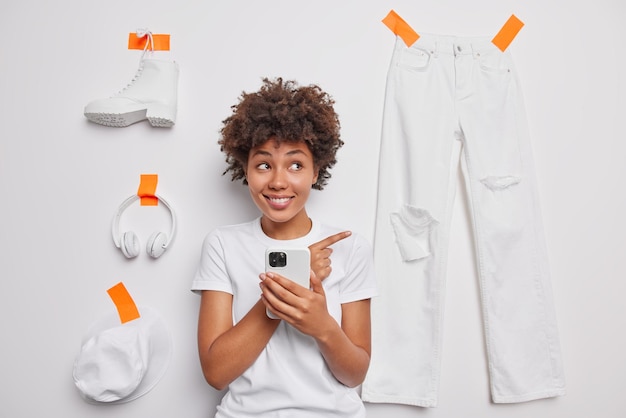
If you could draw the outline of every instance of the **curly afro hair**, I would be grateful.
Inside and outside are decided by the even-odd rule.
[[[340,137],[340,122],[333,106],[335,101],[317,85],[300,86],[294,81],[285,81],[281,78],[270,80],[264,77],[262,87],[257,92],[251,93],[242,92],[238,104],[231,106],[232,114],[224,120],[219,144],[226,157],[228,167],[223,174],[231,172],[233,181],[242,180],[246,185],[245,170],[250,150],[270,139],[274,139],[278,142],[305,142],[313,155],[314,164],[319,170],[317,182],[311,188],[322,190],[331,176],[329,170],[336,162],[336,152],[344,144]]]

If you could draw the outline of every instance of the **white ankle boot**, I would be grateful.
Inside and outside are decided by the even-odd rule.
[[[177,97],[179,69],[177,62],[152,59],[142,59],[136,75],[126,88],[109,98],[95,100],[86,105],[84,115],[91,121],[102,125],[116,127],[125,127],[137,122],[147,119],[153,127],[172,127],[176,121],[177,107]]]

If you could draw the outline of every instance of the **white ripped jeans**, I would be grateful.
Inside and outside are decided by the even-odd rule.
[[[521,89],[510,54],[499,50],[486,38],[423,35],[410,48],[397,38],[387,80],[381,145],[374,248],[380,296],[372,300],[372,362],[361,392],[363,401],[406,404],[433,407],[437,405],[440,367],[448,240],[456,188],[456,175],[460,154],[468,192],[480,283],[482,313],[488,360],[492,401],[500,403],[519,402],[565,394],[565,383],[532,157]]]

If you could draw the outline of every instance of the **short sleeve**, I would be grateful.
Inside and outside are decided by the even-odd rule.
[[[228,275],[225,262],[224,249],[221,237],[217,231],[213,231],[206,236],[203,242],[199,265],[197,269],[192,283],[191,290],[195,293],[199,293],[203,290],[214,290],[221,291],[233,294],[233,288],[232,283]]]
[[[376,280],[372,248],[365,238],[355,233],[346,264],[345,277],[342,281],[340,292],[340,303],[347,303],[370,298],[378,295]]]

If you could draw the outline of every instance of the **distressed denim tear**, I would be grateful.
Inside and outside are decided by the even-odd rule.
[[[488,188],[493,191],[497,191],[504,190],[516,184],[520,183],[521,179],[515,176],[487,176],[479,181]]]
[[[427,210],[408,205],[404,205],[399,212],[390,213],[390,220],[396,236],[396,242],[400,251],[403,261],[409,261],[418,260],[427,257],[431,254],[430,241],[431,230],[438,225],[438,221],[433,218]]]

